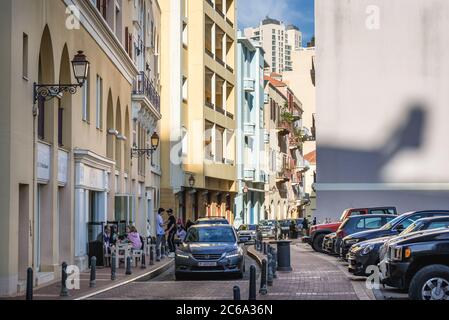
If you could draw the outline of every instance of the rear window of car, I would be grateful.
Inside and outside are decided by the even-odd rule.
[[[366,213],[364,210],[356,210],[358,211],[354,211],[350,212],[349,216],[362,215]]]
[[[382,225],[382,218],[380,217],[372,217],[368,218],[362,218],[357,224],[356,228],[359,229],[377,229],[381,227]]]
[[[445,222],[433,222],[429,224],[428,229],[446,228],[449,228],[449,221]]]

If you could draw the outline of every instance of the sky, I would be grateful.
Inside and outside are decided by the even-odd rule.
[[[258,26],[260,21],[268,15],[271,18],[277,19],[282,21],[286,24],[293,24],[299,27],[303,34],[304,42],[304,47],[314,34],[314,0],[237,0],[238,10],[238,20],[239,28],[242,30],[247,27],[253,27]]]

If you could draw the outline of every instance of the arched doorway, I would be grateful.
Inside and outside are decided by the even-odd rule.
[[[73,233],[71,203],[71,189],[69,185],[72,180],[70,176],[69,153],[71,148],[72,134],[72,96],[69,92],[64,92],[61,98],[57,100],[58,106],[57,130],[58,144],[59,147],[57,159],[59,168],[65,168],[65,172],[61,171],[61,175],[58,174],[58,180],[56,204],[57,210],[57,216],[59,219],[59,257],[60,261],[65,261],[70,262],[72,259],[71,244],[71,240]],[[72,83],[71,65],[69,53],[67,45],[65,45],[62,52],[60,67],[59,83],[62,84]],[[64,164],[59,162],[65,162]]]
[[[55,186],[53,181],[52,166],[55,164],[51,161],[52,155],[52,150],[51,145],[55,145],[57,141],[55,130],[54,120],[57,114],[56,107],[59,99],[54,99],[47,101],[41,98],[38,102],[37,130],[38,148],[38,154],[36,166],[42,170],[37,170],[37,183],[35,207],[33,241],[34,245],[33,256],[33,264],[36,272],[40,272],[43,265],[50,266],[54,263],[53,258],[53,245],[55,240],[53,237],[54,217],[53,213],[54,209],[53,199]],[[55,74],[53,48],[51,36],[48,26],[45,26],[41,40],[39,55],[38,78],[38,84],[50,84],[55,83]]]

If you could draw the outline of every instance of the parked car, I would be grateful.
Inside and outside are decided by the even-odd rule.
[[[240,241],[246,243],[250,242],[255,241],[256,237],[256,233],[257,225],[251,225],[243,224],[245,225],[241,225],[237,231],[238,236]]]
[[[328,234],[324,237],[322,246],[322,250],[327,253],[330,254],[335,254],[334,250],[335,244],[335,242],[337,234],[334,232],[335,233]]]
[[[393,220],[386,224],[381,228],[373,230],[364,231],[356,233],[346,236],[343,240],[345,246],[350,247],[355,244],[368,240],[385,237],[397,236],[412,224],[416,221],[423,218],[433,217],[448,216],[449,212],[448,210],[428,210],[426,211],[416,211],[405,213],[399,216]]]
[[[381,247],[388,244],[388,242],[396,239],[396,237],[384,237],[381,238],[365,241],[352,246],[348,255],[348,263],[349,261],[348,271],[358,276],[363,276],[368,275],[366,271],[367,267],[373,265],[378,265],[380,262],[380,251]],[[415,232],[427,230],[432,230],[440,228],[449,228],[449,216],[444,216],[440,217],[434,217],[421,219],[412,224],[398,236],[404,239],[408,236],[413,236]]]
[[[348,217],[356,215],[377,214],[392,214],[396,215],[397,211],[395,207],[377,207],[373,208],[366,208],[350,209],[346,209],[341,216],[339,221],[331,223],[315,225],[310,228],[310,235],[308,239],[309,243],[315,251],[322,252],[322,244],[324,237],[328,234],[336,232],[340,226]]]
[[[185,240],[175,253],[175,275],[177,280],[181,279],[188,275],[202,273],[215,273],[234,274],[242,278],[245,271],[245,266],[244,253],[234,228],[229,225],[221,224],[209,225],[202,224],[192,226],[188,231]]]
[[[380,262],[380,268],[384,284],[404,290],[408,290],[410,298],[414,300],[449,300],[449,229],[439,229],[432,231],[427,231],[419,232],[412,237],[407,237],[405,240],[400,238],[388,244],[386,258]]]
[[[261,234],[259,235],[263,238],[268,238],[277,239],[280,237],[281,233],[281,228],[279,222],[276,220],[263,220],[258,224],[256,233]]]
[[[222,224],[229,225],[229,221],[224,217],[203,217],[205,218],[200,218],[194,223],[198,225],[203,224]]]
[[[345,259],[348,252],[352,245],[348,242],[344,240],[348,236],[352,234],[366,230],[374,230],[378,229],[393,220],[398,216],[392,215],[381,214],[379,215],[368,215],[352,216],[346,219],[339,228],[336,233],[335,245],[338,249],[339,254],[341,258]]]

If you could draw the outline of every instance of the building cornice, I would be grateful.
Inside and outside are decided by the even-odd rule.
[[[72,5],[76,6],[80,11],[80,22],[86,30],[98,44],[98,45],[110,59],[131,85],[134,79],[138,74],[138,69],[135,63],[129,56],[120,42],[107,23],[98,11],[90,1],[82,0],[63,0],[67,6]]]

